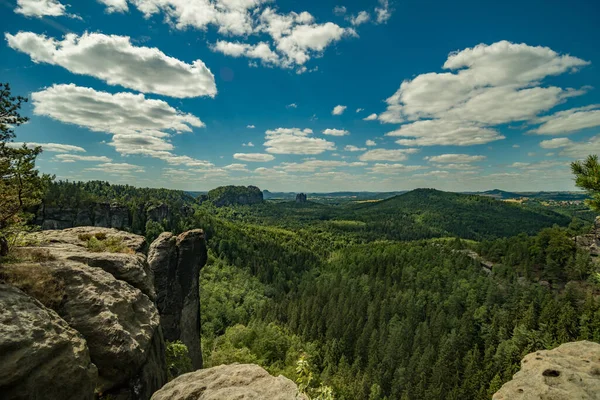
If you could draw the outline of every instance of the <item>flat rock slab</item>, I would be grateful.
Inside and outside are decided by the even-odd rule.
[[[566,400],[570,399],[585,400],[600,400],[600,344],[587,341],[566,343],[552,350],[540,351],[526,355],[521,363],[521,370],[515,374],[512,380],[503,385],[501,389],[493,396],[493,400]]]
[[[182,375],[167,384],[153,395],[151,400],[265,400],[294,400],[298,399],[307,400],[307,397],[300,393],[295,383],[284,376],[275,377],[259,366],[254,364],[232,364],[209,368]]]

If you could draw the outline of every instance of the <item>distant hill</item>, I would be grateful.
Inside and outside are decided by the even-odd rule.
[[[560,201],[579,201],[587,199],[588,195],[584,192],[575,192],[555,191],[545,192],[547,191],[535,192],[510,192],[497,189],[481,192],[470,192],[466,194],[475,194],[492,197],[498,199],[506,200],[507,199],[519,199],[523,198],[547,201],[549,200]]]
[[[257,186],[235,186],[232,185],[228,186],[222,186],[211,190],[205,195],[198,196],[199,202],[210,201],[218,207],[233,205],[249,205],[263,203],[263,193]]]
[[[362,203],[353,207],[358,218],[386,233],[391,237],[403,237],[402,232],[420,232],[424,237],[445,236],[457,236],[473,239],[484,239],[517,235],[522,232],[533,234],[544,228],[556,224],[565,226],[570,222],[570,218],[549,210],[530,210],[517,205],[496,200],[490,197],[438,191],[434,189],[417,189],[410,192],[375,203]]]

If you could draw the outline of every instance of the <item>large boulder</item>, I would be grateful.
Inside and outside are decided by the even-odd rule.
[[[596,400],[600,399],[600,344],[587,341],[566,343],[552,350],[531,353],[524,357],[521,363],[521,370],[515,374],[512,380],[503,385],[501,389],[493,396],[493,400],[516,400],[563,399]]]
[[[574,238],[575,242],[578,246],[588,250],[593,257],[598,257],[600,254],[600,216],[596,217],[592,231],[588,234],[578,236]]]
[[[295,383],[289,379],[282,376],[274,377],[258,365],[250,364],[232,364],[214,367],[197,371],[182,375],[167,384],[153,395],[151,400],[232,400],[236,399],[253,400],[285,400],[308,399],[300,393]]]
[[[20,399],[71,400],[80,400],[93,399],[97,373],[96,367],[91,361],[89,351],[84,338],[53,311],[45,307],[38,301],[11,286],[0,283],[0,397],[5,400]]]
[[[156,293],[156,304],[160,314],[163,331],[166,340],[171,341],[179,340],[187,346],[192,363],[195,369],[202,368],[202,356],[200,342],[201,333],[200,328],[199,273],[207,259],[207,250],[203,231],[198,229],[185,232],[176,237],[172,234],[167,232],[163,233],[151,244],[148,255],[148,262],[154,278],[154,285]]]

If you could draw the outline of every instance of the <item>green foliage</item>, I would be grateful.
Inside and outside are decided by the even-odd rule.
[[[219,207],[237,204],[255,204],[263,201],[263,195],[261,190],[255,186],[235,186],[231,185],[229,186],[222,186],[209,191],[206,198],[215,205]]]
[[[40,174],[35,165],[36,158],[42,151],[41,147],[30,148],[25,145],[19,148],[8,147],[8,143],[15,137],[14,128],[27,121],[26,117],[21,117],[19,112],[22,102],[27,102],[26,98],[12,96],[9,84],[0,84],[0,256],[5,256],[8,251],[8,244],[9,236],[19,235],[19,228],[32,217],[27,211],[39,203],[47,186],[53,177],[46,175]]]
[[[91,236],[85,235],[79,235],[79,240],[85,241],[85,245],[87,249],[93,252],[102,252],[121,253],[125,253],[132,254],[133,250],[126,246],[127,245],[123,242],[123,238],[118,236],[111,236],[107,237],[105,233],[97,233]]]
[[[146,222],[145,229],[145,234],[146,240],[148,243],[152,243],[159,235],[165,231],[165,229],[161,223],[150,220]]]
[[[168,380],[170,381],[182,374],[193,371],[192,362],[186,345],[179,341],[172,342],[166,341],[166,356]]]
[[[583,161],[576,161],[571,164],[571,169],[576,178],[575,182],[576,186],[587,191],[591,198],[585,202],[595,211],[600,211],[600,166],[597,155],[589,155],[587,159]]]

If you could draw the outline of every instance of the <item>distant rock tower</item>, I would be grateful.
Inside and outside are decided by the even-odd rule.
[[[307,201],[307,197],[305,193],[298,193],[296,196],[296,203],[306,203]]]

